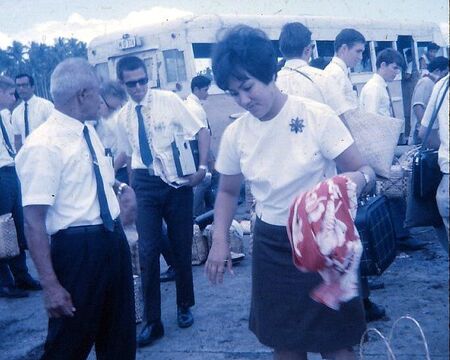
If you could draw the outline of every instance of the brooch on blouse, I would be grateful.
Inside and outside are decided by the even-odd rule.
[[[293,119],[291,119],[290,126],[290,130],[291,132],[295,132],[296,134],[303,131],[304,126],[305,128],[304,121],[305,120],[297,118]]]

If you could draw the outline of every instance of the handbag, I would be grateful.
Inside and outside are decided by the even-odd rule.
[[[371,197],[360,202],[355,219],[355,225],[360,236],[363,247],[363,251],[360,264],[360,271],[362,276],[368,276],[381,275],[390,265],[394,260],[396,256],[396,241],[394,228],[390,216],[387,199],[384,195]]]
[[[438,150],[430,150],[425,147],[428,140],[433,126],[448,89],[448,81],[444,83],[445,90],[440,99],[438,105],[434,110],[422,145],[418,152],[413,159],[411,177],[409,183],[407,202],[406,216],[404,224],[406,228],[412,227],[431,226],[438,227],[442,225],[442,218],[439,212],[436,201],[435,196],[437,189],[442,177],[438,163]]]
[[[9,258],[19,255],[20,252],[17,238],[17,234],[15,226],[14,220],[11,213],[7,213],[0,216],[0,259]]]

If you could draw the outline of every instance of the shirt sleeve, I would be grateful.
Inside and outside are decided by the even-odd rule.
[[[349,131],[340,119],[334,112],[327,108],[324,112],[319,121],[316,122],[318,129],[316,134],[321,152],[325,158],[332,160],[339,156],[343,152],[352,145],[354,141]]]
[[[199,119],[189,111],[181,99],[175,94],[168,92],[171,101],[170,106],[174,116],[175,122],[183,129],[184,135],[188,137],[188,138],[193,137],[198,133],[201,128],[206,128],[207,126],[202,123],[200,119]]]
[[[235,133],[236,123],[231,123],[225,130],[222,136],[219,148],[218,154],[215,165],[215,169],[220,173],[226,175],[236,175],[241,174],[240,161],[240,157],[238,151],[237,136],[236,138]]]
[[[432,117],[435,109],[438,105],[438,99],[441,88],[441,86],[434,86],[433,90],[428,103],[425,110],[421,123],[422,126],[427,127],[429,126]],[[432,127],[434,129],[438,129],[439,127],[438,121],[435,121]]]
[[[63,164],[58,151],[49,148],[44,146],[24,146],[16,157],[16,168],[21,185],[22,197],[22,206],[33,205],[53,205],[60,183],[60,176]]]

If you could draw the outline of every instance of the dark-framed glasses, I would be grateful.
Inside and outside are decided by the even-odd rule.
[[[148,77],[146,77],[133,81],[129,81],[125,82],[125,85],[129,88],[133,88],[137,86],[138,83],[141,86],[146,85],[148,82]]]

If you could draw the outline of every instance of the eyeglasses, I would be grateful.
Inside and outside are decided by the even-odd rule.
[[[133,88],[137,86],[138,83],[141,87],[142,86],[147,84],[149,79],[146,77],[144,78],[133,81],[129,81],[125,82],[125,85],[129,88]]]

